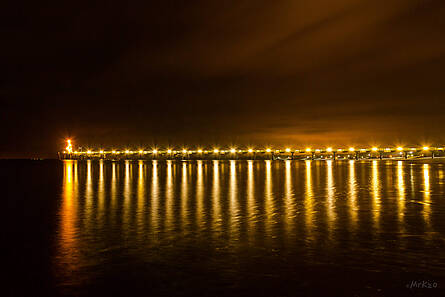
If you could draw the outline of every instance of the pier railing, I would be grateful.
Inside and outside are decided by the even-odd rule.
[[[440,146],[436,147],[420,147],[369,148],[354,149],[356,148],[336,149],[331,148],[317,149],[306,148],[301,150],[288,148],[283,150],[263,149],[232,149],[222,150],[218,149],[208,150],[173,150],[169,149],[165,150],[119,150],[109,150],[63,151],[58,153],[59,159],[64,160],[92,160],[96,159],[111,160],[204,160],[266,160],[324,160],[329,159],[333,160],[352,159],[404,159],[427,158],[438,158],[445,157],[445,147]]]

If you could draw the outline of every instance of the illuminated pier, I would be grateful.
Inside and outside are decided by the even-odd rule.
[[[272,148],[264,148],[260,149],[250,148],[246,148],[242,149],[236,148],[189,149],[185,148],[177,149],[171,148],[146,150],[144,149],[133,150],[129,149],[123,150],[110,150],[100,149],[74,150],[72,145],[71,140],[67,140],[67,146],[64,151],[58,153],[59,159],[64,160],[116,160],[216,160],[296,160],[332,160],[353,159],[357,160],[362,159],[409,159],[438,158],[445,157],[445,146],[429,147],[431,146],[413,147],[390,147],[382,148],[378,147],[362,148],[349,147],[347,148],[335,148],[331,147],[321,148],[305,148],[301,149],[285,148],[280,149]]]

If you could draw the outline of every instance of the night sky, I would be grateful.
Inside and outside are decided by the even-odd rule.
[[[1,100],[0,157],[57,157],[56,152],[63,148],[65,138],[70,137],[83,147],[126,148],[204,145],[212,147],[224,145],[253,146],[291,146],[295,148],[308,146],[391,145],[416,145],[445,143],[445,1],[410,0],[382,1],[333,0],[273,1],[212,1],[62,1],[1,4],[1,65],[0,88]]]

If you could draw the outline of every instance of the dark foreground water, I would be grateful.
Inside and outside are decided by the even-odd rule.
[[[6,253],[6,296],[415,296],[445,296],[445,165],[439,162],[426,164],[406,161],[263,161],[143,162],[1,161],[2,201]]]

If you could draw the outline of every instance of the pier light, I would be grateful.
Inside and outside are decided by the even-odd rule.
[[[219,153],[219,149],[214,149],[214,153],[216,154]]]
[[[344,150],[340,149],[337,149],[338,152],[342,152]]]
[[[266,150],[267,153],[270,153],[271,151],[270,147],[269,149],[268,147]]]
[[[203,152],[202,149],[198,149],[198,151],[197,152],[201,154]]]
[[[355,150],[355,148],[354,147],[350,147],[349,150],[350,152],[354,152]]]
[[[248,152],[251,153],[253,152],[253,149],[248,149]]]
[[[332,152],[332,148],[330,147],[328,147],[327,150],[327,152]]]
[[[167,151],[168,154],[171,154],[172,152],[171,148],[170,150],[169,148]]]
[[[286,148],[285,151],[289,153],[291,150],[290,148]]]
[[[111,153],[116,154],[116,151],[114,150],[111,151],[113,152]]]
[[[320,149],[316,149],[315,152],[320,152]]]
[[[157,149],[153,149],[152,153],[155,154],[159,153],[158,152]],[[170,150],[170,152],[171,152],[171,151]]]
[[[429,147],[428,146],[424,146],[423,149],[424,151],[428,151],[429,149]]]
[[[143,150],[139,150],[139,154],[143,154]]]
[[[182,153],[186,154],[188,152],[187,149],[183,149],[182,152]]]
[[[66,140],[67,144],[66,148],[65,148],[68,153],[72,153],[72,148],[71,139],[68,139]]]
[[[403,151],[404,150],[403,147],[397,147],[397,151]]]
[[[374,152],[378,151],[378,148],[376,147],[372,147],[372,151]]]
[[[100,154],[103,154],[105,152],[102,150],[100,150]]]
[[[91,150],[88,150],[87,153],[90,154],[91,154]]]
[[[233,148],[229,151],[232,153],[236,153],[236,149]]]
[[[306,152],[311,152],[311,148],[306,148]]]
[[[125,150],[125,153],[128,154],[131,152],[129,150]]]

